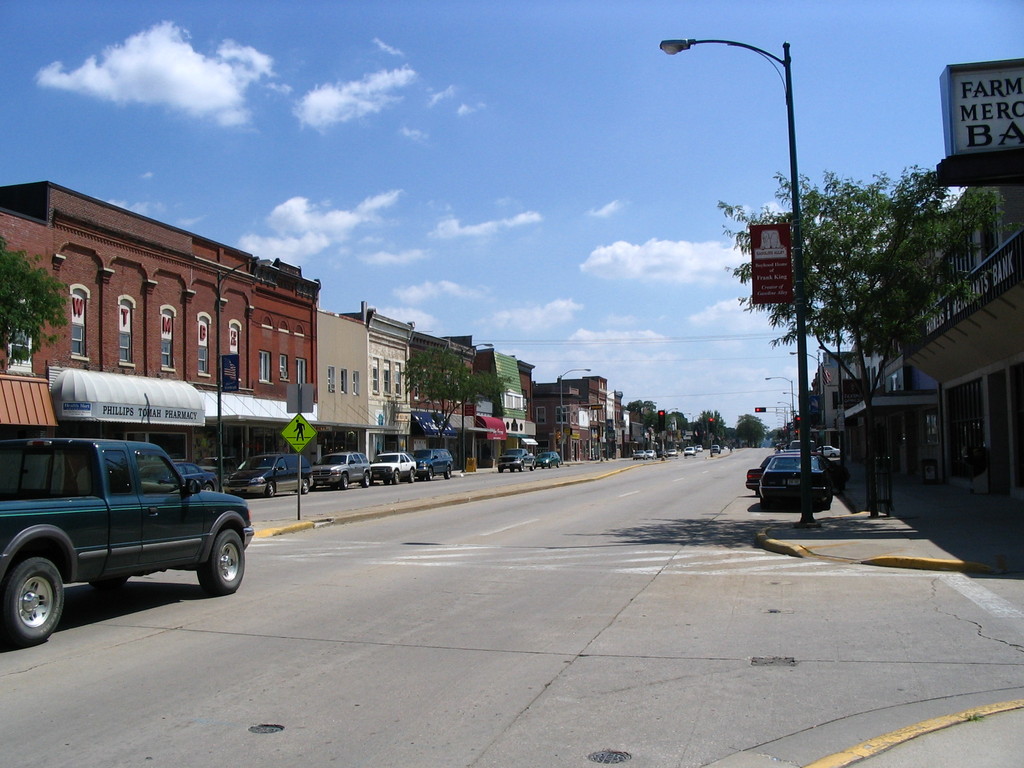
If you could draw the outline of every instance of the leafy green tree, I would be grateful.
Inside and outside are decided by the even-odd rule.
[[[905,346],[921,338],[928,320],[937,313],[941,297],[969,297],[969,287],[964,275],[954,270],[954,257],[968,255],[974,247],[976,233],[993,228],[998,216],[999,197],[993,190],[972,188],[959,195],[939,184],[935,172],[913,167],[894,180],[882,173],[863,184],[826,172],[821,189],[801,179],[802,218],[806,328],[821,349],[839,359],[847,377],[859,380],[865,403],[867,502],[873,516],[878,515],[874,476],[876,450],[872,401],[882,387],[885,368],[901,354]],[[737,206],[718,203],[725,216],[743,225],[742,230],[727,231],[745,253],[750,251],[748,225],[786,222],[791,214],[767,207],[753,212]],[[794,304],[754,305],[743,299],[751,310],[768,312],[770,323],[782,333],[772,344],[792,344],[797,341]],[[790,211],[791,186],[781,175],[776,196],[786,211]],[[733,274],[744,284],[751,280],[750,262],[736,269]]]
[[[767,426],[757,417],[751,414],[744,414],[739,417],[735,429],[736,438],[743,444],[756,447],[761,445],[767,433]]]
[[[725,421],[717,410],[704,410],[698,416],[692,425],[695,429],[699,429],[701,434],[701,438],[700,442],[705,446],[709,446],[713,444],[721,444],[720,441],[724,440],[726,433]]]
[[[497,376],[491,372],[473,372],[464,359],[448,348],[431,348],[412,355],[407,362],[406,371],[407,391],[416,393],[430,404],[433,419],[440,429],[448,426],[452,415],[466,404],[484,398],[500,402],[501,385]]]
[[[624,408],[631,413],[641,415],[643,427],[645,428],[655,427],[657,419],[657,406],[653,401],[647,400],[635,400],[628,403]]]
[[[67,290],[65,285],[51,275],[46,269],[34,266],[41,257],[29,257],[25,251],[9,251],[4,239],[0,237],[0,350],[10,350],[10,357],[5,364],[27,360],[31,353],[30,345],[37,347],[56,342],[58,335],[53,331],[67,324]]]

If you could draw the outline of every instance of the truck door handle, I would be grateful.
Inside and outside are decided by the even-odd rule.
[[[152,507],[152,506],[147,509],[149,517],[154,517],[158,516],[159,512],[158,508],[156,507]]]

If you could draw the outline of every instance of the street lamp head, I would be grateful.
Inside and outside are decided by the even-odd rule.
[[[689,50],[692,45],[696,43],[696,39],[674,39],[672,40],[665,40],[660,43],[660,49],[669,55],[674,55],[682,51]]]

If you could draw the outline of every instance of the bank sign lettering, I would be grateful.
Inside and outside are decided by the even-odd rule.
[[[946,152],[947,156],[999,151],[1024,148],[1024,59],[1009,60],[947,66],[940,79]]]

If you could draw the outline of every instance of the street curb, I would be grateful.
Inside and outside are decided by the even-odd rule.
[[[802,545],[792,544],[771,537],[770,527],[756,534],[756,542],[759,547],[765,550],[794,557],[809,558],[873,566],[923,570],[946,571],[968,573],[994,573],[995,569],[985,564],[965,560],[902,556],[878,556],[859,560],[819,554]]]
[[[956,725],[972,721],[990,715],[1024,709],[1024,699],[976,707],[953,714],[929,719],[882,735],[807,764],[803,768],[842,768],[878,754],[915,738]]]
[[[273,528],[268,528],[254,532],[254,538],[266,538],[309,529],[315,527],[316,523],[313,521],[301,521],[289,525]]]
[[[338,513],[334,516],[313,519],[284,526],[259,530],[254,534],[254,538],[266,538],[306,530],[311,528],[345,524],[444,507],[500,498],[595,481],[637,468],[637,465],[628,465],[597,474],[563,480],[555,479],[549,482],[547,478],[518,486],[436,497],[424,500],[417,500],[370,507],[348,513]]]

